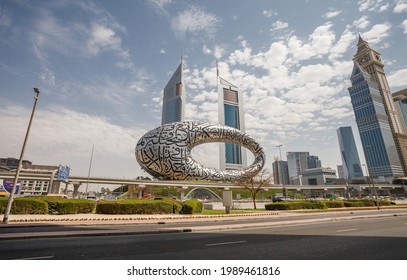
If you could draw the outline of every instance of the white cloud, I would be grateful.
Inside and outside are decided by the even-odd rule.
[[[297,36],[293,36],[289,39],[288,44],[290,51],[293,55],[293,63],[300,61],[309,59],[315,57],[319,57],[328,53],[332,47],[335,39],[335,33],[331,30],[332,24],[331,22],[328,22],[323,25],[317,27],[314,31],[309,37],[309,42],[303,43]]]
[[[407,19],[405,20],[401,23],[401,27],[404,29],[403,33],[406,34],[407,34]]]
[[[364,29],[368,27],[369,23],[370,23],[367,16],[364,16],[360,17],[357,21],[356,19],[353,23],[353,25],[360,29]]]
[[[102,51],[107,50],[112,50],[121,51],[121,40],[115,33],[111,28],[105,26],[98,23],[92,24],[88,40],[86,46],[88,52],[93,55],[96,55]]]
[[[139,170],[134,154],[134,148],[138,140],[146,130],[142,128],[134,129],[122,127],[111,123],[105,118],[77,112],[60,107],[50,106],[46,109],[37,109],[33,122],[29,140],[27,144],[26,158],[36,163],[43,164],[68,164],[76,175],[85,175],[89,161],[91,148],[95,144],[95,164],[92,168],[93,174],[101,176],[107,171],[112,172],[111,164],[119,164],[123,168],[122,173],[116,168],[116,174],[110,175],[120,177],[126,174],[135,173]],[[8,137],[0,137],[0,154],[16,157],[23,139],[29,117],[30,110],[20,106],[7,106],[0,108],[0,122],[5,125],[0,126],[0,133]],[[9,141],[13,138],[17,141]]]
[[[393,10],[394,13],[400,13],[407,12],[407,1],[405,0],[397,0],[396,3],[396,5]]]
[[[278,15],[278,13],[271,10],[263,10],[262,14],[268,18],[272,17],[274,15]]]
[[[11,24],[11,17],[10,15],[6,10],[1,7],[0,8],[0,27],[9,27]]]
[[[367,11],[376,11],[381,12],[385,11],[389,7],[389,3],[384,2],[387,0],[359,0],[358,3],[360,12]]]
[[[205,45],[203,45],[202,52],[207,55],[212,54],[216,59],[220,59],[223,55],[225,51],[225,50],[222,46],[218,45],[215,45],[213,49],[214,50],[212,50]]]
[[[273,23],[272,24],[272,29],[270,30],[279,30],[284,29],[288,27],[288,23],[286,22],[284,22],[279,20]]]
[[[161,14],[165,14],[167,13],[166,9],[168,5],[169,5],[174,1],[170,0],[151,0],[147,2],[149,3],[155,8],[157,12]]]
[[[354,40],[356,40],[356,36],[347,28],[342,34],[340,38],[333,46],[331,50],[331,54],[329,55],[329,59],[332,60],[340,58],[349,48]]]
[[[193,6],[188,9],[182,12],[177,16],[172,19],[171,23],[171,27],[175,33],[179,37],[184,37],[187,32],[194,34],[201,32],[205,34],[210,35],[215,31],[220,23],[220,19],[215,15],[211,13],[207,12],[201,8],[196,6]]]
[[[342,10],[336,10],[338,11],[332,10],[328,12],[323,15],[322,16],[322,17],[327,19],[336,17],[337,16],[342,13]]]
[[[363,33],[362,35],[363,39],[367,41],[372,44],[376,44],[380,42],[385,38],[389,36],[390,36],[390,31],[392,26],[391,24],[386,22],[386,23],[374,25],[369,31]]]
[[[391,87],[407,87],[407,69],[403,69],[390,73],[388,76],[387,74],[387,78]]]

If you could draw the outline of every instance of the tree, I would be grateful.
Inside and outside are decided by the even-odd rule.
[[[266,169],[262,169],[256,176],[252,176],[248,178],[237,181],[239,185],[249,190],[253,201],[253,205],[254,209],[257,209],[256,203],[256,199],[257,193],[263,189],[263,188],[268,186],[271,184],[272,176],[273,178],[272,172]]]

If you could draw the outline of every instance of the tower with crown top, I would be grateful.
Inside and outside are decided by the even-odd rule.
[[[350,95],[362,143],[366,161],[372,176],[375,178],[379,177],[392,178],[407,174],[407,136],[395,106],[388,82],[384,70],[384,65],[381,59],[380,53],[370,47],[368,43],[359,36],[357,47],[357,51],[353,58],[354,66],[351,77],[352,87],[348,88]]]

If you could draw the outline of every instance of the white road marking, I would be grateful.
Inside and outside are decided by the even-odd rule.
[[[353,229],[348,229],[338,230],[336,231],[337,233],[344,232],[354,231],[358,230],[355,228],[351,228]]]
[[[226,242],[220,243],[206,244],[206,246],[218,246],[225,245],[234,244],[245,243],[248,241],[243,240],[241,241],[236,241]]]

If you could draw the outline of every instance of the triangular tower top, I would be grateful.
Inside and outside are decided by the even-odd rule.
[[[369,44],[364,40],[362,38],[360,34],[359,35],[359,39],[357,45],[358,48],[357,53],[359,53],[363,51],[364,50],[369,48]]]

